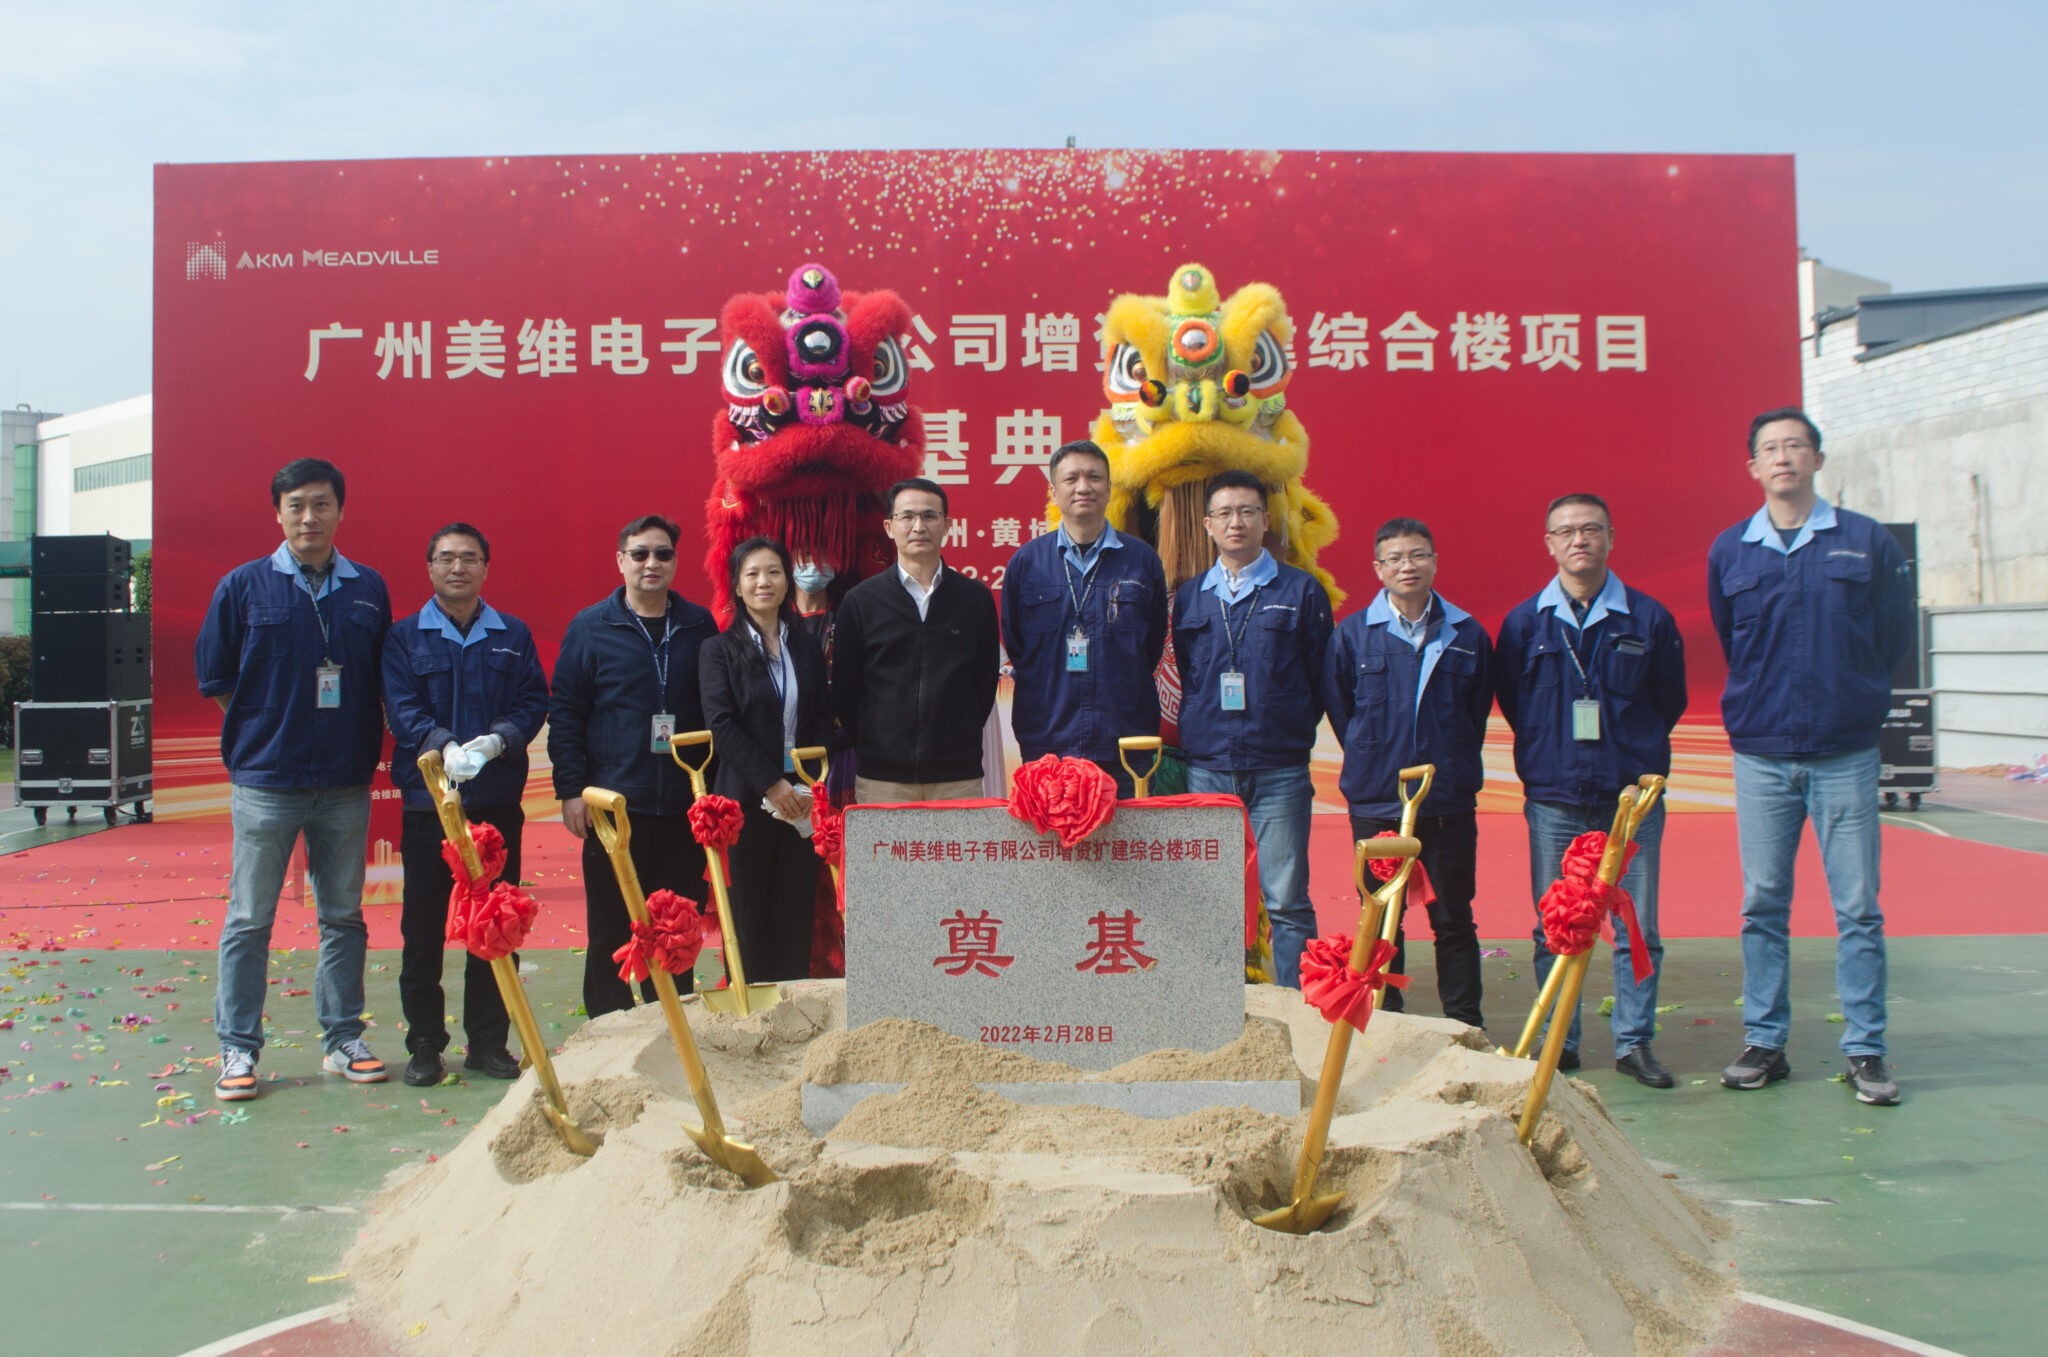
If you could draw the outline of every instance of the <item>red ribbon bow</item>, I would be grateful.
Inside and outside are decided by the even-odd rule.
[[[481,888],[466,889],[459,883],[452,896],[447,932],[448,941],[459,943],[480,958],[490,962],[515,952],[523,943],[537,917],[538,903],[518,886],[498,880],[487,891]]]
[[[1594,830],[1577,836],[1562,857],[1560,877],[1547,889],[1539,905],[1547,948],[1556,956],[1573,956],[1588,951],[1610,913],[1618,917],[1628,930],[1632,972],[1638,985],[1647,981],[1653,969],[1646,942],[1637,921],[1632,896],[1618,885],[1601,881],[1597,871],[1609,841],[1606,832]],[[1631,842],[1624,851],[1620,866],[1624,873],[1638,848]]]
[[[727,850],[737,841],[744,823],[744,814],[738,803],[730,798],[714,794],[708,794],[696,799],[689,809],[688,816],[693,835],[708,850]]]
[[[1038,833],[1054,832],[1063,847],[1072,848],[1109,821],[1115,811],[1116,780],[1098,766],[1086,760],[1047,754],[1017,769],[1008,808],[1012,815],[1030,824]]]
[[[1344,1021],[1363,1032],[1372,1013],[1374,992],[1388,985],[1405,990],[1409,981],[1407,976],[1386,973],[1394,957],[1394,947],[1382,938],[1375,938],[1369,950],[1364,973],[1351,969],[1352,936],[1342,934],[1310,941],[1301,956],[1302,997],[1330,1022]]]
[[[844,825],[844,811],[834,808],[821,791],[813,797],[812,822],[812,847],[817,856],[830,864],[838,865],[843,859]]]
[[[486,887],[501,875],[507,864],[507,851],[502,833],[494,825],[479,822],[470,824],[470,835],[481,866],[481,875],[473,880],[468,875],[460,853],[454,844],[444,840],[441,845],[441,854],[453,873],[457,887]]]
[[[632,937],[613,953],[613,960],[619,963],[619,977],[629,985],[648,978],[652,966],[676,976],[692,970],[702,949],[702,921],[696,903],[667,889],[658,889],[646,899],[649,922],[632,924]]]
[[[1415,861],[1405,892],[1404,904],[1426,908],[1437,898],[1422,863],[1418,857]],[[1393,858],[1369,858],[1367,865],[1373,876],[1382,883],[1390,882],[1398,872],[1404,860]],[[1375,838],[1390,838],[1399,836],[1396,830],[1382,830]]]

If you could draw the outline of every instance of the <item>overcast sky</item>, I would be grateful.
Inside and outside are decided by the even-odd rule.
[[[202,3],[0,3],[0,400],[66,413],[149,391],[152,164],[448,155],[1056,145],[1381,150],[1790,153],[1797,156],[1801,243],[1828,263],[1914,290],[2048,281],[2048,142],[2039,56],[2047,23],[2040,6],[2016,4],[1497,4],[1263,3],[1174,9],[1044,1],[983,8],[941,3],[733,4],[352,3],[317,6]]]

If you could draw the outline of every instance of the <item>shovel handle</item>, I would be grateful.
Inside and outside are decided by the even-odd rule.
[[[447,781],[440,750],[428,750],[419,756],[416,762],[436,809],[445,836],[457,849],[467,873],[474,880],[482,875],[481,859],[476,849],[461,802],[459,791]]]
[[[829,760],[826,748],[822,746],[794,747],[790,752],[795,771],[806,786],[814,789],[826,780],[829,770]],[[818,772],[813,776],[805,765],[814,761],[818,766]]]
[[[1648,774],[1638,780],[1638,793],[1629,818],[1629,837],[1632,842],[1636,832],[1650,811],[1662,797],[1667,787],[1667,780],[1660,775]]]
[[[1405,836],[1413,832],[1414,818],[1431,788],[1436,770],[1433,764],[1423,764],[1399,770],[1397,777],[1397,791],[1403,808],[1402,817],[1402,832]],[[1408,792],[1407,785],[1412,780],[1419,784],[1412,795]]]
[[[689,774],[694,796],[701,797],[707,793],[704,771],[711,759],[713,752],[712,733],[708,729],[672,734],[670,741],[672,759]],[[700,745],[704,747],[703,758],[693,763],[684,757],[683,750]]]
[[[1134,797],[1139,800],[1148,797],[1150,782],[1157,774],[1163,762],[1163,740],[1156,736],[1120,737],[1118,741],[1119,762],[1132,777],[1134,785]],[[1134,753],[1151,753],[1151,759],[1146,771],[1142,774],[1131,764],[1130,755]]]

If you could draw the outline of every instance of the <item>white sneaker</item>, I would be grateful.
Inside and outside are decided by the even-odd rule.
[[[388,1072],[383,1062],[375,1056],[363,1040],[356,1038],[344,1042],[337,1048],[327,1053],[323,1061],[323,1070],[340,1075],[351,1082],[369,1083],[387,1081]]]

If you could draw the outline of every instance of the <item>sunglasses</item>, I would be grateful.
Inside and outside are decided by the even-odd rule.
[[[666,563],[673,561],[678,553],[674,547],[633,547],[623,553],[635,562],[643,563],[651,556],[659,562]]]

